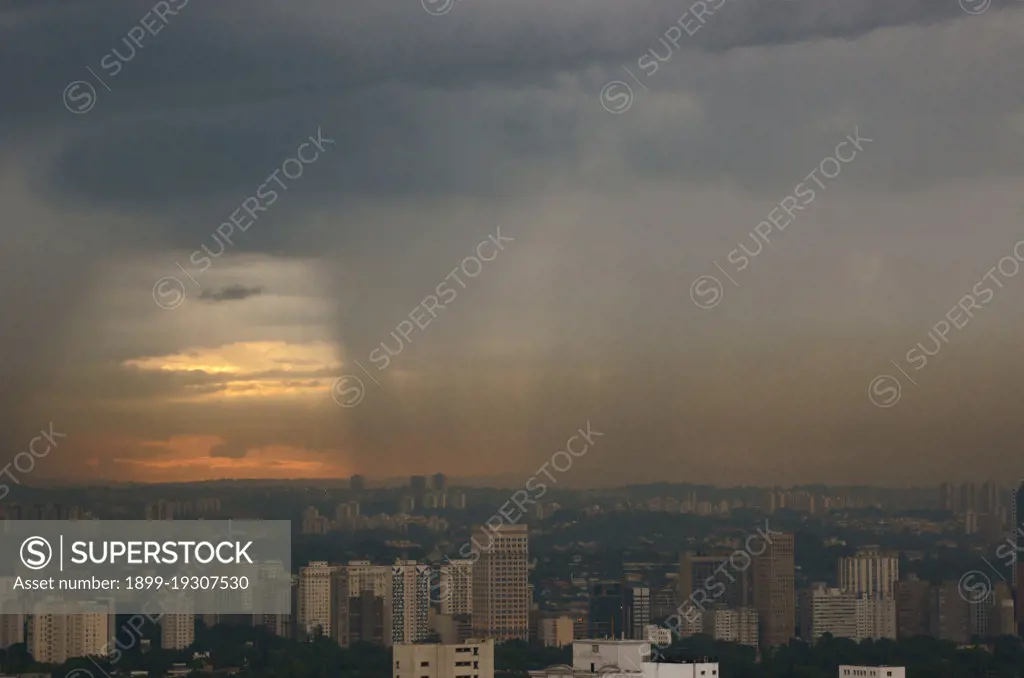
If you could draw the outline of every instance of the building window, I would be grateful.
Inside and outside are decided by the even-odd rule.
[[[428,667],[429,665],[429,661],[421,661],[420,664],[421,667]]]

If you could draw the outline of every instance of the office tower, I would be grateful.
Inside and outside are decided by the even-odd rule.
[[[718,607],[705,612],[702,626],[705,632],[713,637],[717,641],[734,642],[744,645],[757,647],[759,638],[758,629],[758,616],[756,610],[749,608],[729,609],[731,608]]]
[[[808,589],[800,591],[801,625],[801,637],[805,642],[814,643],[825,633],[829,633],[833,636],[858,640],[857,615],[857,596],[836,588],[826,588],[824,584],[819,583]]]
[[[897,583],[896,590],[897,620],[897,637],[901,639],[909,638],[920,635],[928,635],[930,628],[929,620],[930,608],[930,586],[928,582],[919,580],[915,575],[911,575],[908,579]]]
[[[474,636],[492,638],[498,641],[517,639],[528,640],[528,614],[530,603],[528,584],[528,527],[524,524],[503,524],[494,531],[485,526],[477,529],[470,542],[480,557],[473,567],[473,599],[472,603]]]
[[[678,603],[685,606],[688,599],[692,599],[702,610],[717,603],[732,608],[748,607],[752,602],[752,590],[750,568],[740,570],[729,562],[729,554],[719,555],[703,555],[686,552],[681,555],[678,582]],[[674,614],[677,610],[672,610],[669,614]]]
[[[973,511],[976,513],[978,508],[977,497],[977,489],[975,484],[968,482],[961,484],[960,493],[960,512]]]
[[[794,535],[790,533],[769,535],[761,543],[764,550],[758,555],[753,555],[753,592],[754,606],[759,615],[759,629],[762,647],[786,644],[793,635],[795,624],[795,603],[794,580],[795,569],[794,550]]]
[[[448,486],[447,477],[442,473],[436,473],[432,478],[432,489],[437,492],[445,492]]]
[[[413,561],[398,560],[392,567],[391,623],[393,643],[414,643],[425,638],[429,633],[428,622],[430,599],[430,567]]]
[[[973,510],[966,510],[964,513],[964,535],[971,535],[975,534],[979,531],[978,514]]]
[[[336,567],[330,565],[325,561],[313,561],[300,569],[298,597],[298,631],[301,636],[308,638],[322,635],[331,637],[332,607],[332,580]]]
[[[439,588],[434,598],[440,601],[440,610],[442,614],[461,615],[468,615],[472,614],[473,561],[468,559],[448,560],[440,569],[440,575]]]
[[[590,589],[588,617],[589,623],[588,638],[618,638],[632,633],[633,627],[632,613],[633,609],[633,588],[618,582],[600,582],[592,585]]]
[[[394,678],[494,678],[494,639],[468,641],[461,644],[396,644],[393,648]]]
[[[970,639],[969,623],[970,605],[959,592],[958,583],[954,581],[948,581],[931,587],[930,594],[929,619],[929,635],[944,640],[950,640],[959,644],[967,644]]]
[[[895,589],[899,576],[899,559],[897,554],[881,552],[875,549],[862,549],[854,557],[843,557],[839,559],[837,580],[840,589],[858,596],[865,595],[891,599],[895,598]]]
[[[427,488],[426,477],[424,476],[417,475],[410,477],[409,487],[412,493],[416,496],[420,496],[425,493]]]
[[[37,663],[61,664],[72,658],[106,655],[109,640],[112,636],[111,630],[114,615],[111,604],[95,603],[69,603],[66,607],[71,614],[53,613],[60,608],[60,603],[51,600],[38,604],[29,620],[27,648]]]
[[[632,629],[626,629],[627,637],[637,640],[644,640],[646,636],[645,628],[650,624],[651,618],[651,590],[647,587],[633,586],[631,596],[632,604],[631,616]]]
[[[400,497],[398,504],[398,513],[403,514],[410,514],[414,511],[417,504],[416,498],[409,495]]]
[[[161,648],[165,650],[182,650],[192,645],[195,640],[195,614],[164,614],[159,620],[161,635]]]
[[[952,483],[944,482],[939,485],[939,505],[940,509],[952,512],[957,513],[959,509],[959,504],[956,489]]]
[[[360,492],[365,490],[366,486],[366,482],[364,476],[360,475],[352,475],[349,479],[349,489],[355,492]]]

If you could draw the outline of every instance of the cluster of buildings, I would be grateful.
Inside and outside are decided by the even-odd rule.
[[[43,663],[60,664],[72,658],[91,656],[106,656],[114,650],[113,639],[117,637],[115,625],[116,615],[115,606],[112,600],[68,603],[66,612],[61,610],[62,605],[52,599],[37,604],[29,613],[7,614],[0,615],[0,650],[24,642],[28,651],[36,661]],[[158,619],[161,635],[161,647],[171,649],[186,649],[195,641],[195,616],[190,614],[165,614]]]
[[[528,532],[525,525],[504,525],[495,530],[479,529],[470,542],[474,546],[469,558],[448,561],[436,567],[415,561],[399,560],[390,565],[373,564],[368,561],[351,561],[345,564],[313,562],[300,569],[294,598],[296,631],[300,637],[329,636],[343,646],[358,642],[372,642],[390,646],[399,643],[416,643],[435,633],[447,642],[461,642],[471,637],[504,640],[529,638],[531,592],[528,582]]]

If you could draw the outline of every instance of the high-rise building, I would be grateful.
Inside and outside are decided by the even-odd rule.
[[[958,582],[948,581],[931,587],[930,592],[929,621],[929,635],[944,640],[950,640],[959,644],[967,644],[970,639],[970,605],[959,592]]]
[[[348,620],[348,639],[350,644],[361,643],[371,643],[381,645],[387,645],[390,641],[388,630],[390,624],[388,607],[384,598],[376,595],[369,591],[365,591],[357,597],[350,597],[348,607],[349,611]]]
[[[366,487],[365,477],[361,475],[352,475],[349,479],[349,486],[350,490],[358,492],[364,491]]]
[[[752,603],[752,590],[750,568],[740,571],[729,564],[729,554],[715,555],[703,555],[686,552],[681,555],[678,582],[679,589],[677,605],[685,604],[694,595],[693,601],[700,603],[701,610],[717,603],[732,608],[749,607]],[[723,570],[728,570],[728,576],[722,574]]]
[[[911,575],[908,579],[898,582],[896,588],[897,624],[897,637],[901,639],[909,638],[920,635],[928,635],[930,627],[929,621],[930,607],[930,586],[928,582],[919,580],[916,575]]]
[[[704,632],[713,637],[717,641],[734,642],[744,645],[757,647],[759,638],[758,629],[758,616],[756,610],[749,608],[732,609],[721,607],[717,607],[706,611],[703,615],[703,626]]]
[[[496,529],[479,528],[470,541],[480,557],[473,567],[473,627],[475,636],[495,639],[499,641],[517,639],[528,640],[530,596],[528,586],[528,527],[524,524],[504,524]]]
[[[631,620],[632,626],[631,630],[627,630],[628,637],[637,640],[646,640],[646,627],[651,623],[651,591],[649,587],[633,586],[631,597],[632,601]]]
[[[828,633],[835,637],[858,639],[857,616],[857,596],[836,588],[826,588],[824,584],[816,584],[811,588],[800,591],[801,625],[801,638],[808,643],[815,643],[823,634]]]
[[[161,635],[161,649],[180,650],[187,648],[195,642],[195,614],[164,614],[159,620]]]
[[[396,644],[393,648],[394,678],[494,678],[494,639],[473,640],[460,644]]]
[[[886,597],[862,595],[857,597],[856,606],[857,640],[870,639],[897,639],[897,624],[896,603],[894,597]]]
[[[6,613],[0,615],[0,650],[6,649],[13,645],[25,642],[25,614],[16,614]]]
[[[430,602],[430,567],[416,562],[398,560],[392,567],[391,623],[393,643],[414,643],[426,638],[429,633],[428,621]]]
[[[838,562],[838,574],[837,579],[840,589],[858,596],[865,595],[890,599],[894,599],[899,578],[899,559],[897,554],[883,552],[876,549],[862,549],[854,556],[840,558]]]
[[[313,561],[300,569],[298,597],[298,632],[305,637],[313,637],[321,635],[330,637],[332,633],[332,579],[337,568],[324,561]]]
[[[376,596],[390,600],[392,585],[392,568],[387,565],[376,565],[366,560],[351,560],[345,568],[348,574],[348,585],[350,597],[356,597],[367,591],[371,592]]]
[[[48,600],[38,604],[30,618],[26,640],[29,652],[37,663],[62,664],[71,658],[106,655],[109,640],[113,635],[114,611],[110,603],[76,603],[66,605],[70,614],[56,614],[61,606],[59,602]]]
[[[448,485],[447,477],[442,473],[437,473],[432,476],[432,489],[437,492],[446,492]]]
[[[761,646],[766,647],[786,644],[794,634],[795,623],[795,602],[794,579],[795,574],[794,537],[792,533],[772,534],[762,544],[764,548],[760,554],[753,556],[753,594],[754,606],[759,616],[759,632],[761,636]]]
[[[440,601],[440,610],[442,614],[462,615],[467,614],[472,614],[473,561],[469,559],[457,559],[448,561],[440,567],[440,578],[438,594]]]

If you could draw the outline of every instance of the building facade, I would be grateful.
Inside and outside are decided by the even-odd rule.
[[[494,639],[486,640],[471,640],[461,644],[419,644],[401,643],[393,645],[393,678],[494,678]]]
[[[754,606],[758,613],[761,646],[766,647],[786,644],[793,637],[796,624],[794,578],[795,574],[794,537],[792,533],[772,534],[762,543],[763,550],[753,557],[753,590]]]
[[[430,566],[411,561],[403,561],[399,560],[392,567],[391,619],[392,643],[414,643],[425,638],[429,634],[430,584]]]
[[[523,524],[503,524],[495,529],[479,528],[471,539],[471,543],[479,557],[473,566],[473,591],[472,610],[474,636],[490,638],[500,641],[516,639],[529,640],[529,616],[530,598],[528,586],[528,527]]]

